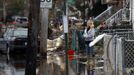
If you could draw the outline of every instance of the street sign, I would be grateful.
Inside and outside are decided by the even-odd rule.
[[[41,0],[40,3],[41,1],[40,6],[42,8],[52,8],[52,0]]]
[[[67,16],[63,16],[63,21],[64,29],[64,33],[68,33],[68,20]]]

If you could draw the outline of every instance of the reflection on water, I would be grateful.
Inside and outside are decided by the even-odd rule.
[[[4,55],[0,54],[0,75],[25,75],[25,66],[26,62],[25,60],[26,56],[23,52],[23,54],[16,54]],[[65,53],[63,52],[56,52],[52,53],[54,52],[49,52],[47,55],[47,67],[45,67],[45,69],[47,68],[46,72],[49,73],[46,75],[65,75]],[[82,66],[79,65],[79,67],[78,66],[76,66],[77,64],[76,63],[78,62],[74,61],[69,61],[69,75],[78,75],[77,73],[80,71],[76,68],[82,68],[82,69],[79,70],[83,71],[83,69]],[[38,58],[39,61],[37,61],[38,65],[40,60],[41,61],[43,59],[39,60]],[[37,72],[39,72],[38,67],[39,65],[37,67]],[[80,75],[84,75],[83,73]]]
[[[64,55],[62,55],[54,53],[55,54],[51,53],[53,54],[49,54],[47,57],[48,69],[50,71],[49,75],[66,75],[64,74],[65,68],[65,61],[64,57],[65,59]],[[49,67],[50,67],[50,68],[49,69]]]
[[[27,55],[23,54],[11,54],[10,56],[6,55],[4,55],[0,54],[0,75],[25,75],[25,62],[26,64],[25,57]],[[64,75],[65,67],[64,56],[62,55],[60,55],[56,53],[50,53],[49,55],[48,53],[47,60],[48,58],[47,62],[48,66],[47,69],[48,75]]]
[[[24,65],[25,65],[25,58],[24,58],[24,55],[16,55],[14,56],[14,55],[10,55],[10,59],[9,58],[8,55],[2,55],[2,54],[0,54],[0,75],[24,75],[25,66]],[[23,58],[22,60],[21,58]],[[20,58],[20,57],[22,57]],[[20,59],[19,59],[20,58]]]

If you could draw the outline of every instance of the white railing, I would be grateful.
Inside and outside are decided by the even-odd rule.
[[[124,15],[127,16],[125,15],[129,12],[124,8],[122,9],[121,9],[118,11],[113,15],[105,21],[108,26],[108,27],[113,25],[114,24],[112,23],[121,24],[121,21],[124,20],[125,20]],[[125,13],[124,14],[124,12],[125,12]],[[126,19],[127,21],[127,18]]]
[[[113,23],[119,23],[122,19],[122,13],[124,9],[121,9],[118,11],[113,15],[105,21],[109,28],[110,25],[111,27]]]
[[[107,17],[105,16],[111,15],[111,13],[113,6],[110,6],[106,9],[108,10],[106,10],[96,17],[95,16],[94,20],[101,20],[103,16],[104,17]]]

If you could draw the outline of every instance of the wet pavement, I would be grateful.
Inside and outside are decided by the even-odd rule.
[[[19,60],[15,58],[18,58],[18,54],[14,59],[14,56],[10,56],[10,59],[9,56],[4,54],[0,54],[0,75],[24,75],[24,69],[25,71],[24,65],[24,63],[25,65],[24,60],[20,59]],[[22,55],[19,56],[24,57]]]
[[[25,66],[26,62],[25,59],[26,57],[25,56],[27,55],[23,54],[12,54],[8,55],[4,54],[0,54],[0,75],[25,75]],[[47,69],[48,75],[66,75],[65,72],[66,68],[65,70],[65,52],[63,51],[59,51],[61,52],[48,52],[47,59]],[[85,57],[83,57],[81,58],[69,61],[68,64],[69,62],[69,75],[101,75],[99,74],[86,74],[88,73],[88,69],[89,69],[87,65],[88,61],[87,63],[87,58]],[[95,72],[94,68],[92,71]],[[89,61],[89,64],[92,64],[92,62],[90,63]],[[38,66],[37,68],[37,73],[38,71]],[[96,59],[95,57],[94,59]]]
[[[26,64],[25,57],[27,55],[23,54],[12,54],[8,55],[4,54],[0,54],[0,75],[25,75],[25,62]],[[65,75],[65,61],[64,57],[65,59],[64,55],[65,57],[64,53],[60,52],[56,53],[48,53],[47,60],[48,58],[47,62],[48,66],[47,64],[48,68],[47,69],[49,73],[47,74],[50,75]],[[76,75],[73,68],[71,67],[69,67],[69,75]]]

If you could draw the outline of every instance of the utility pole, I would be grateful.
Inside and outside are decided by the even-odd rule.
[[[38,46],[37,41],[38,32],[39,18],[39,14],[40,8],[39,10],[40,6],[40,0],[29,0],[29,17],[28,32],[28,48],[26,52],[26,64],[25,75],[36,75],[36,64],[37,66],[36,62],[37,50],[38,49],[37,44]]]
[[[67,0],[64,0],[64,11],[63,18],[64,30],[65,44],[65,51],[66,57],[65,55],[66,63],[66,72],[65,70],[66,74],[64,75],[68,75],[69,74],[68,65],[68,33],[67,35],[68,31],[68,20],[67,16],[68,18],[67,13]]]
[[[40,62],[39,72],[38,75],[48,75],[47,68],[49,68],[47,65],[47,46],[48,32],[48,20],[49,8],[52,8],[52,0],[41,0],[41,3],[40,8],[41,12],[40,17],[41,15],[41,20],[40,35],[40,44],[41,56],[43,57],[41,61]]]
[[[39,72],[38,75],[49,75],[46,73],[47,65],[47,45],[48,31],[48,15],[49,9],[43,8],[41,8],[41,22],[40,33],[41,31],[40,36],[40,48],[41,52],[40,50],[41,54],[42,58],[43,57],[41,61],[40,62]]]

